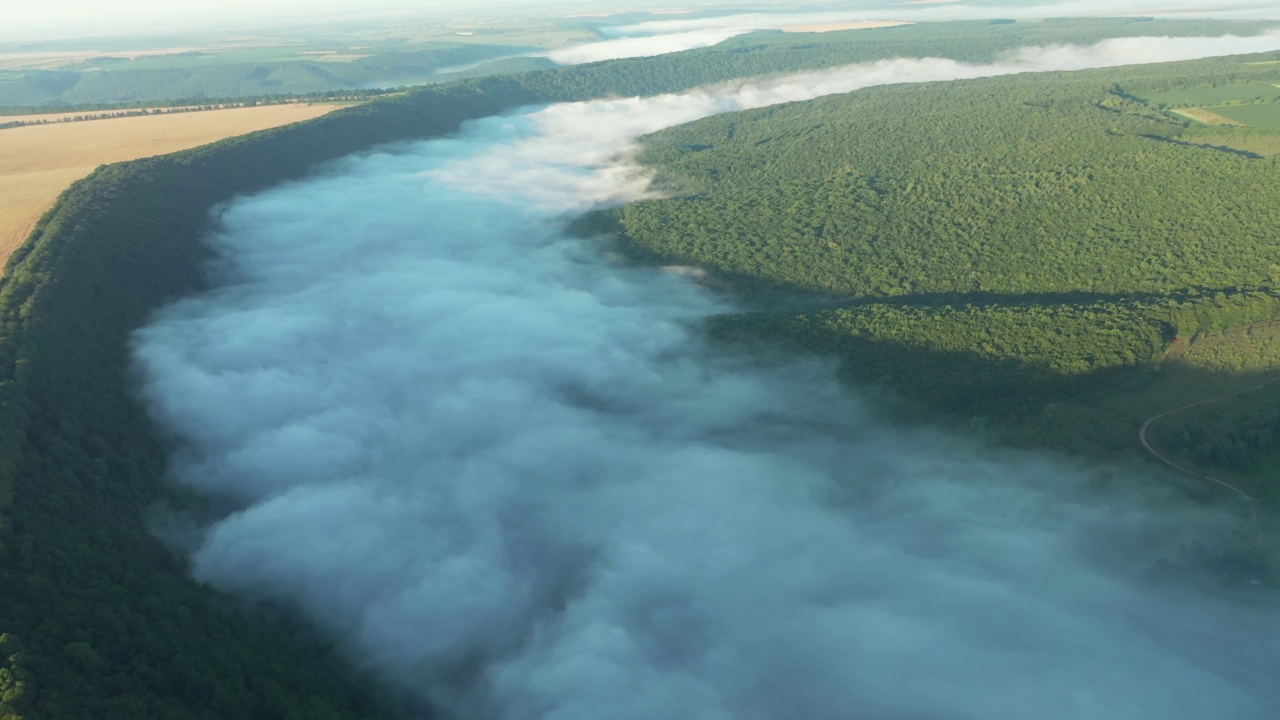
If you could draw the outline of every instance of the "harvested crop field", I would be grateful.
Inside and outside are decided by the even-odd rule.
[[[1198,122],[1211,125],[1240,125],[1242,124],[1206,108],[1183,108],[1174,110],[1172,112]]]
[[[0,53],[0,70],[37,69],[53,69],[103,58],[122,58],[127,59],[192,52],[197,48],[184,47],[178,48],[143,50],[103,51],[94,50],[86,51],[19,52],[9,53]]]
[[[0,130],[0,264],[27,238],[36,221],[54,204],[60,194],[75,181],[88,175],[100,165],[158,155],[195,147],[229,137],[319,117],[343,106],[290,104],[189,113],[107,119],[98,121],[38,125]]]

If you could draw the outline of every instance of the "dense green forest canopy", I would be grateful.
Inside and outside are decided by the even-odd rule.
[[[844,374],[858,382],[888,386],[937,412],[1035,415],[1048,403],[1104,386],[1160,357],[1174,339],[1280,316],[1273,287],[1280,281],[1280,169],[1276,159],[1239,149],[1240,143],[1274,141],[1273,130],[1206,127],[1140,98],[1280,81],[1276,56],[1266,55],[1080,72],[1021,75],[963,82],[892,86],[707,119],[647,136],[638,160],[656,169],[656,184],[667,196],[595,214],[583,226],[615,231],[637,256],[703,267],[755,301],[764,311],[721,318],[713,326],[722,338],[822,351],[841,359]]]
[[[862,303],[804,317],[765,317],[763,322],[819,342],[885,341],[887,329],[900,329],[900,346],[991,359],[1007,358],[1031,386],[1142,362],[1174,332],[1273,315],[1272,265],[1258,213],[1276,212],[1274,163],[1181,143],[1178,122],[1129,97],[1146,85],[1171,88],[1218,73],[1232,81],[1254,78],[1255,70],[1225,62],[1138,71],[1055,76],[877,91],[704,123],[653,138],[647,160],[665,163],[664,183],[696,195],[626,208],[618,218],[644,247],[762,283],[862,298]],[[315,164],[382,142],[450,133],[463,122],[531,104],[680,90],[739,77],[827,67],[876,58],[930,52],[980,61],[1019,44],[1136,34],[1123,20],[907,27],[884,33],[745,37],[704,51],[457,82],[386,98],[319,119],[168,156],[105,167],[70,189],[11,260],[0,286],[0,647],[0,718],[349,718],[394,714],[394,702],[375,704],[327,648],[282,622],[234,613],[234,604],[187,580],[183,560],[148,533],[145,511],[158,502],[178,502],[163,482],[167,445],[132,396],[125,339],[156,307],[200,286],[206,213],[217,203],[302,174]],[[1120,215],[1156,225],[1058,217],[1080,202],[1101,212],[1117,210],[1107,193],[1123,191],[1132,202],[1154,201],[1165,217],[1125,205]],[[1145,25],[1142,34],[1213,34],[1229,25]],[[997,193],[999,211],[967,217],[977,193]],[[1016,247],[1020,228],[1046,248],[1001,254],[996,247]],[[895,124],[876,108],[922,113]],[[1065,339],[1058,344],[1033,330],[1055,324]],[[1027,259],[1027,252],[1062,265],[1056,274]],[[766,235],[727,216],[735,212],[772,231]],[[1072,296],[1037,305],[1035,296],[1051,291]],[[1192,197],[1180,185],[1194,178],[1205,194]],[[1110,262],[1070,254],[1099,248]],[[1151,258],[1147,266],[1123,267],[1126,258]],[[1153,237],[1181,238],[1158,251]],[[950,271],[939,258],[971,262]],[[1218,240],[1228,230],[1239,237],[1230,246]],[[1195,262],[1231,270],[1226,278]],[[1017,292],[1022,306],[999,296]],[[1217,187],[1231,178],[1235,194]],[[1199,212],[1223,216],[1209,224]]]
[[[805,312],[761,311],[720,316],[711,321],[711,334],[723,341],[745,345],[757,353],[777,353],[779,348],[834,356],[840,360],[842,376],[853,383],[891,390],[930,412],[945,411],[968,416],[1039,416],[1046,404],[1119,383],[1163,353],[1174,338],[1227,329],[1280,316],[1280,296],[1268,289],[1197,295],[1094,299],[1076,296],[987,299],[961,297],[864,302],[839,308]]]

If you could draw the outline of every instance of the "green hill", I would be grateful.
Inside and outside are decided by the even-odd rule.
[[[720,337],[764,347],[800,348],[835,356],[850,381],[894,390],[929,414],[979,415],[1009,423],[1023,439],[1073,446],[1076,430],[1050,424],[1036,431],[1044,406],[1151,373],[1175,340],[1280,316],[1275,287],[1280,281],[1280,161],[1227,144],[1274,142],[1278,136],[1261,128],[1214,133],[1139,97],[1194,88],[1280,82],[1274,55],[1066,73],[1030,74],[961,82],[881,87],[805,102],[710,118],[645,137],[640,160],[654,168],[665,197],[594,214],[582,226],[614,232],[637,258],[700,266],[755,304],[761,311],[718,318],[713,327]],[[1127,417],[1109,425],[1117,438],[1137,433]]]
[[[83,106],[124,103],[177,102],[197,104],[202,100],[294,95],[359,88],[410,85],[541,68],[549,61],[531,58],[501,59],[538,49],[527,45],[470,44],[440,41],[420,48],[380,47],[359,51],[368,54],[343,63],[278,57],[299,51],[297,46],[254,48],[220,54],[190,53],[130,60],[112,59],[97,61],[89,68],[0,71],[0,107]],[[1233,34],[1254,35],[1266,29],[1267,23],[1236,21],[1193,21],[1080,18],[992,25],[984,21],[929,23],[884,29],[814,34],[763,32],[737,37],[714,47],[680,53],[654,64],[630,66],[657,72],[676,67],[690,78],[698,76],[726,78],[784,72],[802,67],[817,68],[896,57],[943,57],[970,62],[993,62],[1001,53],[1023,46],[1056,43],[1090,44],[1110,38],[1137,35],[1175,37]],[[436,76],[439,69],[478,63],[473,69]],[[602,77],[615,77],[616,69],[600,70],[606,63],[595,64]],[[654,83],[647,92],[658,92],[662,85]]]
[[[1280,279],[1274,240],[1280,200],[1275,163],[1176,143],[1186,124],[1118,96],[1114,87],[1156,82],[1162,74],[1200,72],[1205,81],[1246,73],[1280,78],[1277,66],[1246,66],[1236,60],[1121,70],[1015,76],[965,82],[874,88],[846,95],[707,119],[648,137],[641,161],[659,168],[659,184],[679,197],[635,204],[613,213],[629,236],[648,251],[742,278],[824,293],[862,297],[892,297],[946,293],[1164,293],[1184,289],[1266,284]]]

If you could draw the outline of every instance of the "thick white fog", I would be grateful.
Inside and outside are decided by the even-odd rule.
[[[1269,719],[1277,705],[1280,617],[1174,586],[1153,589],[1140,579],[1146,567],[1187,539],[1228,539],[1239,517],[1188,507],[1122,467],[1118,483],[1144,492],[1097,497],[1089,484],[1098,471],[1051,456],[986,451],[962,437],[888,426],[817,363],[762,367],[705,348],[696,327],[724,303],[676,274],[620,265],[589,241],[567,237],[563,224],[584,208],[642,197],[647,179],[624,160],[629,144],[643,133],[711,114],[889,82],[931,80],[1236,51],[1243,40],[1148,40],[1143,43],[1020,52],[998,66],[974,67],[938,60],[904,60],[671,96],[559,105],[471,123],[457,136],[348,157],[309,178],[231,203],[218,215],[216,288],[165,308],[134,340],[145,396],[157,420],[181,440],[174,479],[241,509],[202,530],[192,551],[197,578],[233,593],[295,604],[375,672],[451,717],[580,720],[857,718],[1014,720]]]
[[[1072,0],[1068,2],[934,2],[918,1],[890,4],[872,2],[850,3],[840,10],[802,11],[803,5],[790,12],[764,12],[666,18],[601,28],[611,39],[568,47],[543,54],[556,62],[566,64],[654,55],[715,45],[729,38],[761,30],[801,29],[857,23],[896,22],[929,22],[996,18],[1119,17],[1145,15],[1174,18],[1255,19],[1280,20],[1280,4],[1255,0],[1242,0],[1208,7],[1199,0],[1125,0],[1109,2],[1098,0]]]

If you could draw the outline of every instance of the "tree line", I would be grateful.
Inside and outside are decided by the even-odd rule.
[[[56,119],[42,118],[4,122],[0,122],[0,130],[28,126],[58,124],[120,118],[176,114],[252,107],[302,103],[311,104],[311,101],[287,100],[277,101],[255,101],[220,104],[207,104],[188,106],[145,108],[64,116]],[[354,97],[334,97],[333,101],[349,101],[359,99]]]

